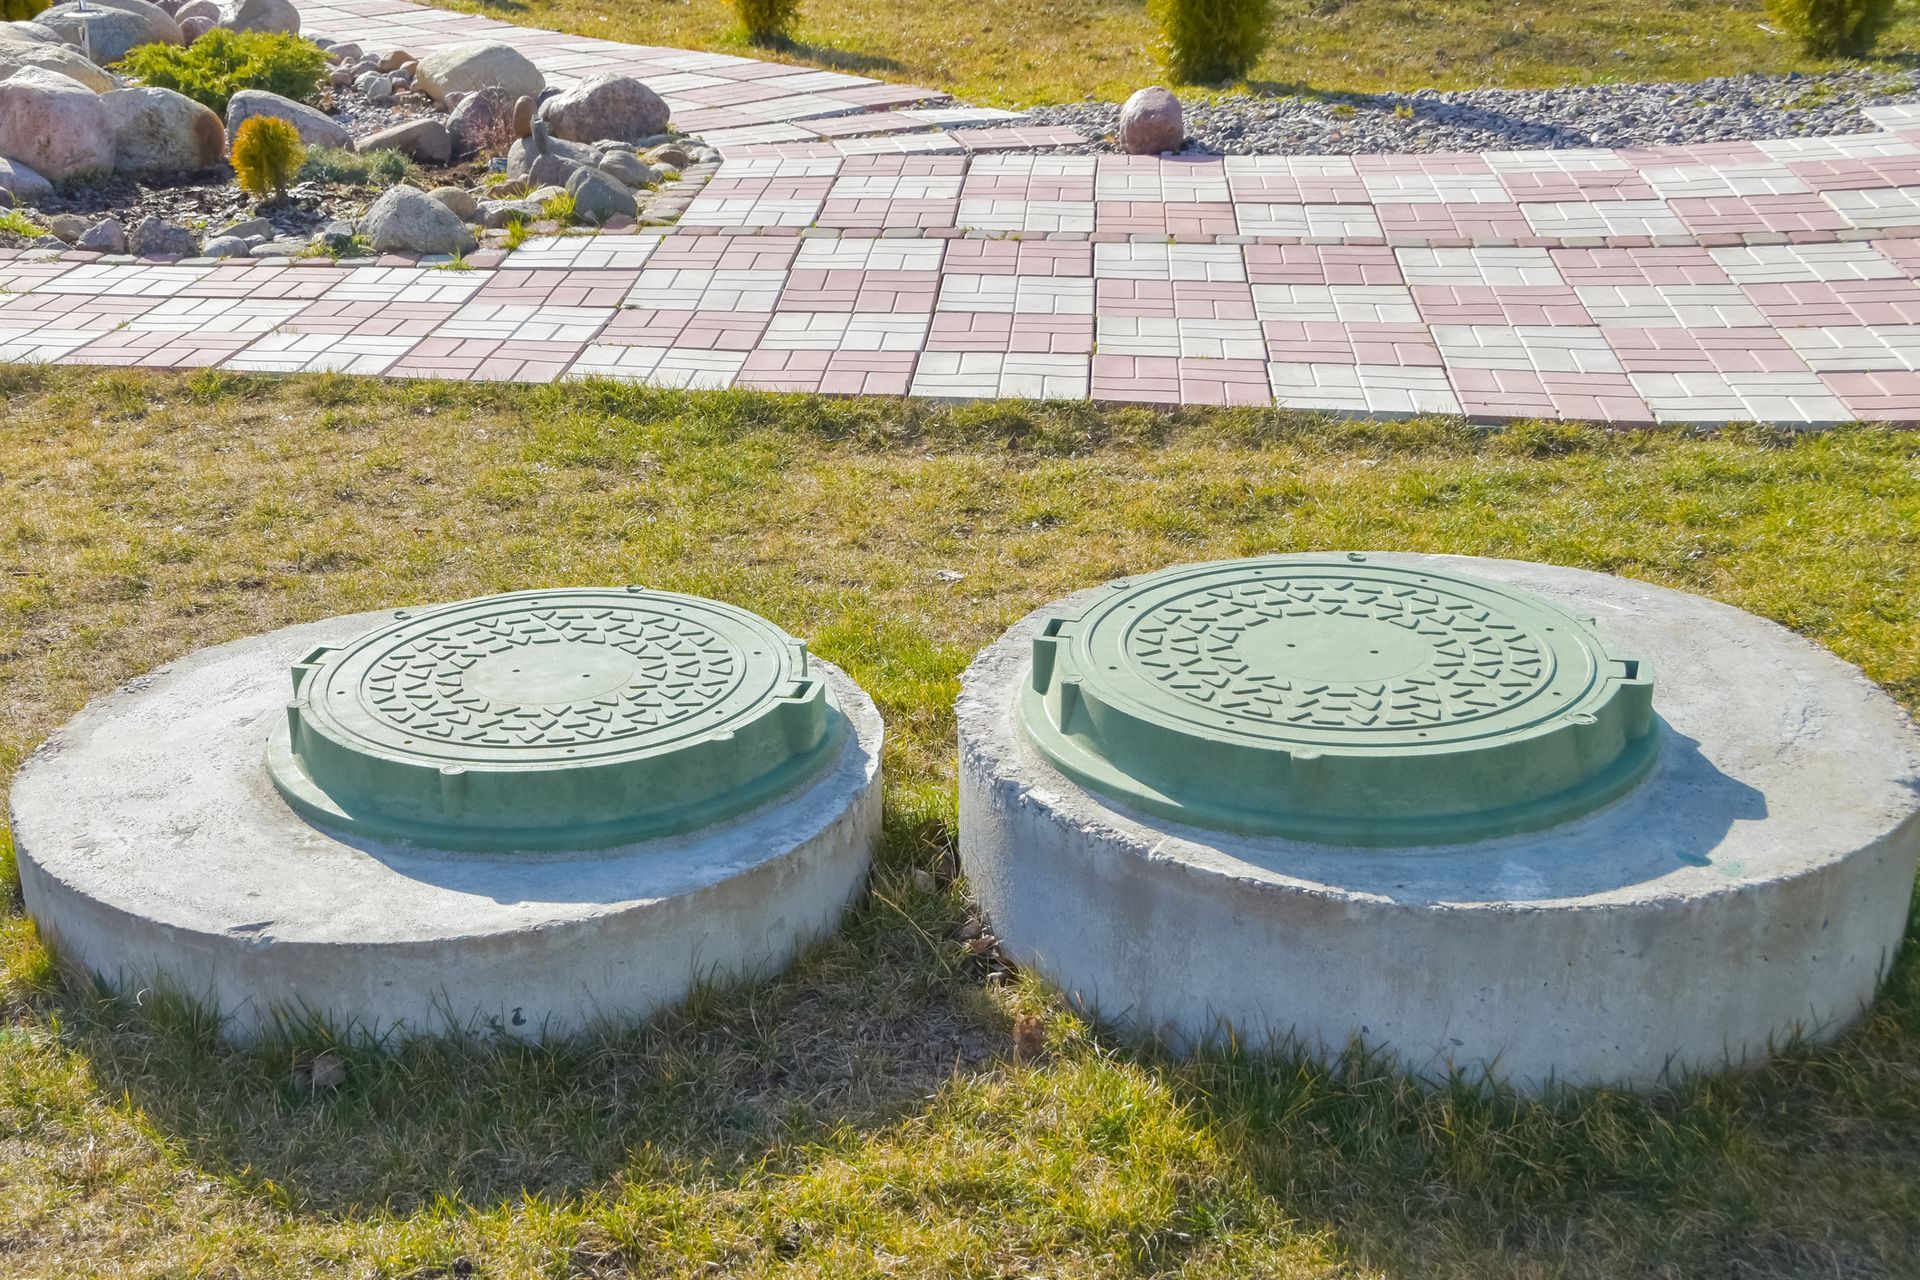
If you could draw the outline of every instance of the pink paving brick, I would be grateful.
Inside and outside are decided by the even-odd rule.
[[[958,177],[965,174],[968,162],[964,156],[867,154],[847,156],[839,169],[840,176],[943,176]]]
[[[1620,327],[1603,330],[1607,342],[1627,373],[1694,372],[1743,373],[1782,373],[1807,371],[1806,363],[1777,331],[1769,328],[1735,327],[1718,329],[1646,328]]]
[[[50,326],[65,330],[110,331],[158,306],[164,300],[150,297],[104,297],[76,294],[0,294],[0,328]]]
[[[460,380],[544,383],[556,380],[582,351],[583,344],[480,339],[426,338],[386,371],[394,377],[446,378]]]
[[[1699,198],[1674,198],[1667,203],[1689,232],[1702,235],[1720,233],[1835,231],[1848,226],[1847,220],[1816,194]]]
[[[1353,364],[1437,367],[1442,364],[1441,355],[1427,326],[1329,321],[1262,321],[1261,326],[1271,362],[1307,364]]]
[[[1706,249],[1695,247],[1651,247],[1643,248],[1551,248],[1550,257],[1570,286],[1695,285],[1732,283],[1728,274]]]
[[[1583,420],[1651,424],[1654,416],[1625,374],[1544,373],[1531,370],[1470,368],[1449,370],[1449,377],[1465,414],[1481,420],[1564,417]]]
[[[1393,153],[1357,155],[1352,159],[1356,170],[1362,174],[1375,173],[1387,174],[1406,173],[1437,175],[1464,175],[1490,173],[1491,169],[1484,155],[1467,152],[1444,152],[1440,153]]]
[[[1846,190],[1920,186],[1920,157],[1894,158],[1876,157],[1846,160],[1796,161],[1786,165],[1792,173],[1817,191]]]
[[[1401,285],[1404,281],[1394,250],[1386,246],[1254,245],[1245,246],[1244,256],[1250,283],[1318,285]]]
[[[1095,205],[1095,226],[1098,231],[1128,234],[1162,234],[1178,239],[1192,239],[1235,234],[1238,228],[1231,203],[1214,202],[1100,201]]]
[[[1920,323],[1920,284],[1910,279],[1883,279],[1751,284],[1742,287],[1770,322],[1781,326],[1888,325]]]
[[[817,226],[841,229],[870,228],[951,228],[957,224],[959,199],[903,199],[831,197],[824,202],[814,221]]]
[[[801,127],[826,138],[869,136],[885,134],[927,131],[929,127],[925,122],[890,113],[880,112],[865,112],[858,115],[812,119],[802,122]]]
[[[1086,140],[1078,131],[1061,126],[1031,126],[1027,127],[991,127],[949,130],[949,136],[972,152],[987,152],[1076,145]]]
[[[861,105],[873,110],[880,110],[943,102],[949,100],[949,95],[940,91],[916,87],[885,84],[874,84],[836,90],[834,94],[836,98]]]
[[[1386,202],[1374,206],[1386,239],[1393,244],[1423,243],[1433,241],[1511,242],[1532,234],[1531,226],[1517,204],[1448,202],[1444,203]]]
[[[1096,282],[1096,314],[1116,316],[1152,316],[1203,319],[1252,319],[1256,315],[1250,284],[1237,282],[1140,280],[1136,279],[1101,279]]]
[[[926,350],[1070,354],[1087,354],[1093,349],[1095,328],[1093,316],[973,312],[935,312],[926,342]]]
[[[760,350],[750,354],[734,385],[767,390],[809,392],[833,395],[906,395],[910,386],[918,354],[912,352],[795,350]]]
[[[594,339],[597,344],[680,348],[694,350],[750,351],[757,346],[771,319],[770,312],[718,312],[714,311],[629,309],[620,311]]]
[[[70,363],[161,368],[202,368],[218,366],[253,341],[252,335],[119,331],[107,333],[64,357],[64,362]]]
[[[1411,289],[1422,318],[1429,324],[1540,325],[1589,325],[1593,323],[1571,286],[1450,286],[1422,285]]]
[[[572,306],[617,307],[622,303],[638,278],[639,270],[589,270],[533,269],[492,273],[474,297],[475,302],[514,303],[538,306]]]
[[[182,289],[179,297],[223,297],[257,299],[318,299],[343,279],[345,273],[337,269],[320,271],[249,264],[216,266],[204,276]]]
[[[1707,165],[1726,166],[1767,163],[1769,158],[1753,141],[1733,141],[1620,150],[1616,153],[1631,165],[1642,168],[1682,165]]]
[[[1092,399],[1112,402],[1271,405],[1272,395],[1264,363],[1250,360],[1216,360],[1170,357],[1138,357],[1095,355],[1092,364]]]
[[[1244,202],[1290,204],[1360,204],[1369,201],[1364,180],[1358,176],[1332,176],[1232,173],[1227,177],[1233,199]]]
[[[1896,265],[1911,278],[1920,278],[1920,239],[1906,238],[1876,240],[1871,243],[1874,251]]]
[[[1840,372],[1821,375],[1822,380],[1842,402],[1848,411],[1861,419],[1894,422],[1906,425],[1920,424],[1920,374],[1912,371]]]

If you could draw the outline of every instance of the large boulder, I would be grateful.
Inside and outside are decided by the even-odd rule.
[[[74,2],[58,4],[37,16],[35,22],[56,32],[68,43],[87,52],[95,62],[104,65],[119,61],[129,50],[140,45],[158,43],[181,44],[185,41],[178,23],[162,9],[143,0],[88,0],[85,8]]]
[[[0,44],[0,80],[4,80],[23,67],[35,66],[62,74],[99,94],[115,89],[117,84],[113,77],[74,49],[63,44],[22,44]]]
[[[203,105],[172,90],[153,87],[114,90],[99,96],[114,128],[115,169],[122,172],[191,171],[214,168],[223,162],[226,148],[226,131],[219,116]]]
[[[496,41],[474,41],[441,49],[424,55],[418,60],[414,88],[444,104],[448,95],[454,93],[472,93],[487,87],[498,87],[515,97],[525,95],[537,97],[545,86],[545,77],[526,56],[510,45]]]
[[[434,165],[447,165],[451,155],[451,141],[447,128],[437,120],[428,118],[409,121],[385,128],[357,140],[354,148],[361,152],[394,150],[422,163]]]
[[[64,40],[58,33],[33,21],[0,22],[0,48],[18,45],[64,45]]]
[[[449,113],[446,124],[455,154],[504,150],[516,139],[513,130],[514,97],[501,88],[489,87],[463,95]]]
[[[41,199],[53,194],[52,182],[36,171],[20,162],[0,157],[0,191],[4,191],[11,197],[14,204],[23,205],[36,203]]]
[[[128,248],[133,254],[144,257],[174,257],[179,258],[197,256],[200,247],[192,231],[154,216],[148,216],[133,228],[128,237]]]
[[[297,34],[301,26],[300,15],[291,0],[233,0],[222,9],[219,25],[235,31],[284,33]]]
[[[1137,91],[1127,99],[1122,108],[1117,140],[1121,150],[1129,154],[1149,155],[1180,150],[1185,138],[1183,110],[1178,99],[1166,88],[1151,86]]]
[[[439,202],[413,187],[395,186],[381,196],[362,218],[358,229],[375,251],[423,254],[446,254],[470,252],[477,248],[477,241],[461,219]]]
[[[600,74],[541,102],[539,112],[555,138],[586,143],[604,139],[633,140],[659,133],[666,127],[670,112],[663,99],[641,81],[629,76]]]
[[[580,168],[575,170],[566,183],[566,189],[575,199],[575,216],[578,220],[598,225],[617,215],[637,216],[638,208],[633,196],[616,180],[594,170]]]
[[[267,91],[248,89],[234,94],[229,103],[226,120],[228,134],[235,134],[244,121],[255,116],[268,116],[286,121],[295,127],[303,144],[348,150],[352,145],[351,135],[346,128],[320,110]]]
[[[97,94],[65,76],[36,67],[26,67],[0,82],[0,154],[20,162],[55,182],[82,173],[111,169],[115,157],[111,119]]]

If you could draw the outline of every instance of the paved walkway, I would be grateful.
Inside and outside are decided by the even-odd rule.
[[[1369,414],[1464,413],[1480,421],[1547,415],[1621,422],[1920,420],[1920,107],[1878,108],[1870,135],[1639,150],[1161,160],[1024,151],[1071,138],[1003,114],[939,105],[940,95],[833,72],[572,37],[389,0],[338,0],[304,7],[308,32],[415,52],[505,30],[556,82],[612,69],[645,77],[670,100],[676,122],[722,147],[726,161],[672,230],[541,239],[469,271],[405,262],[132,262],[76,253],[0,256],[0,359],[539,381],[598,374],[659,384],[964,398],[1038,396],[1152,403],[1244,403]]]

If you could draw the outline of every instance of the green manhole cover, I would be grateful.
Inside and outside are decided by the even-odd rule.
[[[804,644],[755,614],[700,598],[628,587],[524,592],[393,614],[393,621],[344,647],[316,649],[292,669],[293,699],[269,746],[269,770],[285,798],[312,821],[360,834],[465,850],[595,848],[679,832],[726,819],[789,789],[824,765],[842,738],[844,721],[825,681],[810,674]]]
[[[1588,624],[1526,592],[1457,574],[1378,563],[1352,553],[1262,558],[1185,567],[1117,582],[1076,615],[1050,619],[1035,639],[1032,674],[1019,709],[1030,739],[1069,777],[1140,808],[1201,826],[1343,844],[1381,846],[1465,841],[1543,827],[1567,820],[1621,794],[1646,770],[1655,751],[1649,664],[1611,654]]]

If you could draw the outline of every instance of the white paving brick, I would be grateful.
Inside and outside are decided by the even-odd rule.
[[[1379,221],[1369,204],[1271,203],[1242,201],[1235,204],[1237,224],[1242,235],[1313,238],[1379,238],[1383,233]]]
[[[1853,242],[1826,242],[1805,244],[1713,247],[1708,252],[1736,284],[1821,282],[1843,280],[1899,278],[1905,274],[1868,244]]]
[[[412,337],[390,337],[329,333],[275,333],[266,335],[226,361],[225,368],[255,372],[308,372],[331,371],[372,375],[383,373],[420,340]]]
[[[759,345],[766,349],[785,350],[916,351],[923,346],[931,317],[923,313],[895,314],[859,312],[776,312]]]
[[[1630,381],[1646,402],[1657,421],[1702,423],[1745,422],[1816,424],[1849,421],[1852,416],[1814,373],[1723,374],[1716,372],[1659,372],[1629,374]]]
[[[1545,286],[1565,285],[1565,281],[1547,249],[1512,247],[1460,248],[1428,248],[1402,247],[1395,252],[1408,285],[1478,286],[1482,285]]]
[[[1256,284],[1251,286],[1257,317],[1261,320],[1292,321],[1318,321],[1335,320],[1352,323],[1415,324],[1422,320],[1410,290],[1401,286],[1375,285],[1292,285]]]
[[[662,387],[692,389],[724,389],[732,384],[747,356],[739,352],[593,344],[588,346],[566,375],[570,378],[605,377]]]
[[[1686,228],[1665,202],[1660,200],[1615,200],[1611,201],[1531,202],[1519,205],[1535,234],[1568,238],[1674,236],[1685,236]]]
[[[1814,372],[1920,370],[1920,325],[1894,325],[1890,326],[1844,326],[1788,328],[1780,332]]]
[[[1094,277],[1107,279],[1182,280],[1221,282],[1240,282],[1248,278],[1240,245],[1227,244],[1102,243],[1094,246]]]
[[[1582,286],[1575,289],[1576,296],[1592,318],[1601,325],[1617,327],[1670,327],[1693,328],[1762,327],[1769,325],[1765,317],[1736,284],[1722,285],[1660,285]]]
[[[1020,314],[1092,315],[1094,308],[1094,283],[1092,279],[1030,276],[1008,276],[956,273],[943,276],[936,309],[944,311],[991,312]]]
[[[1454,367],[1569,373],[1619,373],[1622,367],[1600,328],[1591,326],[1514,326],[1434,325],[1430,329],[1446,365]]]

